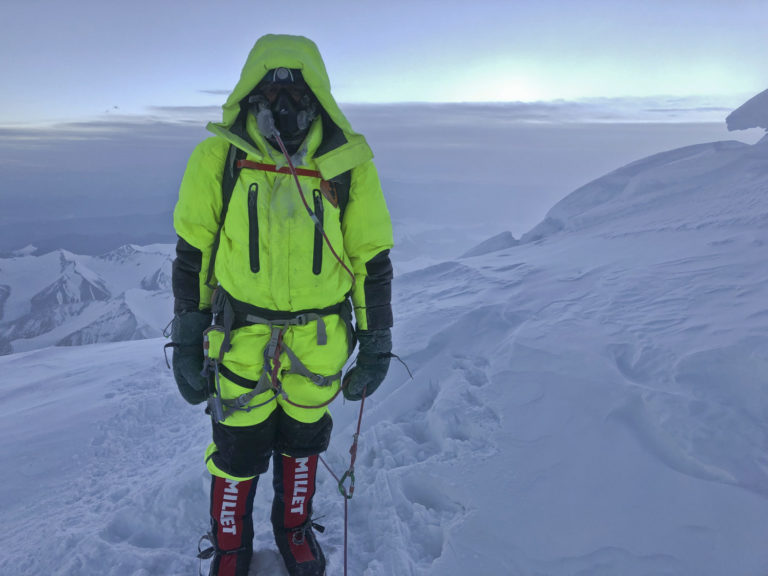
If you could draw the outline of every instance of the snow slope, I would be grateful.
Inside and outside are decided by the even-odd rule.
[[[743,130],[751,128],[762,128],[768,130],[768,89],[752,98],[735,110],[725,119],[729,130]]]
[[[583,187],[553,207],[544,221],[516,244],[503,237],[466,252],[467,256],[398,275],[395,284],[395,346],[414,373],[414,378],[395,362],[386,383],[366,404],[351,512],[351,575],[678,576],[762,576],[768,573],[768,358],[768,143],[751,146],[726,141],[674,150],[635,162]],[[201,456],[210,436],[205,415],[179,399],[161,353],[162,339],[28,351],[0,358],[0,434],[7,440],[0,454],[0,574],[138,576],[196,574],[195,544],[207,527],[207,484]],[[342,501],[329,474],[320,472],[316,512],[329,530],[321,537],[333,575],[342,573]],[[254,511],[257,534],[253,572],[284,575],[268,529],[270,474],[261,480]],[[333,409],[336,424],[328,461],[337,472],[344,471],[359,405],[337,401]]]

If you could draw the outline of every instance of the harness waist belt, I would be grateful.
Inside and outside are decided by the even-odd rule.
[[[352,307],[349,298],[325,308],[309,309],[293,311],[281,311],[259,307],[236,299],[220,285],[214,292],[212,300],[212,309],[215,319],[215,323],[223,327],[225,332],[225,337],[221,350],[222,354],[228,351],[232,330],[251,325],[260,324],[272,326],[303,326],[313,321],[317,321],[317,339],[318,345],[325,345],[327,341],[326,327],[323,318],[332,315],[339,315],[347,326],[349,349],[350,355],[354,347],[354,334],[352,328]]]
[[[262,308],[236,300],[229,296],[235,315],[232,329],[254,324],[279,324],[283,323],[301,326],[318,317],[340,314],[346,302],[342,302],[320,309],[308,309],[296,311],[279,311]]]
[[[290,361],[290,369],[283,371],[302,375],[319,387],[330,386],[342,376],[341,371],[331,375],[318,374],[309,370],[283,341],[283,335],[290,326],[304,326],[316,320],[318,345],[327,345],[327,337],[324,316],[339,315],[347,329],[348,357],[354,348],[355,340],[352,324],[352,306],[349,299],[325,308],[294,311],[277,311],[259,307],[235,299],[220,286],[214,292],[212,300],[212,311],[216,319],[216,324],[210,328],[224,333],[219,352],[218,358],[206,358],[206,370],[213,368],[216,389],[215,396],[209,397],[209,407],[216,423],[223,421],[235,411],[249,412],[270,402],[281,396],[289,403],[304,408],[319,408],[328,404],[331,400],[319,406],[304,406],[290,402],[282,387],[279,378],[279,356],[284,353]],[[224,354],[231,348],[231,331],[239,327],[256,324],[267,325],[271,331],[270,339],[264,349],[264,368],[259,379],[255,381],[236,374],[223,364]],[[220,374],[237,384],[252,391],[233,399],[222,399],[219,378]],[[275,395],[261,404],[249,405],[255,397],[271,389]]]
[[[340,313],[348,299],[324,308],[306,309],[294,311],[283,311],[259,307],[236,299],[219,285],[214,293],[212,303],[212,313],[219,314],[225,310],[225,306],[229,304],[234,312],[236,321],[244,322],[248,324],[258,323],[259,322],[246,320],[249,315],[257,319],[261,319],[278,324],[282,321],[289,321],[312,314],[323,316]]]

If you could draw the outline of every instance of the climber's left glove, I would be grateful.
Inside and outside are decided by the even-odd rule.
[[[174,349],[172,365],[174,377],[182,397],[190,404],[198,404],[204,402],[208,396],[208,378],[201,373],[204,365],[203,333],[211,324],[212,316],[210,312],[196,311],[190,311],[175,316],[172,325],[172,338]]]
[[[372,395],[386,377],[390,362],[392,346],[391,329],[387,328],[378,330],[362,331],[357,332],[359,351],[355,365],[346,374],[342,383],[343,396],[348,400],[357,401],[362,399],[363,393],[367,396]]]

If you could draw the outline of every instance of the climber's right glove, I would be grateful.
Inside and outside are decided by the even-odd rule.
[[[211,312],[189,311],[177,315],[173,318],[171,336],[174,350],[172,364],[174,377],[180,393],[187,402],[194,405],[204,402],[208,397],[208,378],[202,374],[204,362],[203,333],[211,324],[212,318]]]
[[[346,399],[354,401],[361,400],[363,395],[370,396],[379,386],[386,376],[390,362],[392,345],[391,330],[388,328],[384,329],[356,332],[359,343],[359,351],[355,365],[348,371],[343,380],[342,385],[343,394]]]

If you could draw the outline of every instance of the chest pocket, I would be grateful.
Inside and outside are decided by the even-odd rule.
[[[320,229],[316,227],[314,233],[313,266],[313,273],[318,276],[322,270],[322,263],[324,243],[323,235]],[[320,189],[313,189],[314,211],[317,218],[320,223],[321,227],[325,225],[324,218],[323,195]]]
[[[222,206],[219,218],[219,222],[212,247],[205,284],[211,288],[217,287],[213,282],[216,257],[219,247],[222,230],[234,188],[239,176],[240,170],[244,167],[260,169],[265,171],[287,173],[285,168],[278,169],[276,166],[247,161],[244,151],[231,144],[223,167],[222,182]],[[253,272],[260,271],[260,261],[258,231],[258,185],[254,183],[250,185],[248,194],[250,267]],[[345,208],[348,201],[351,184],[351,170],[334,177],[330,183],[332,194],[328,201],[339,209],[339,221],[343,219]],[[316,230],[313,257],[313,272],[318,276],[322,268],[322,234]],[[298,169],[297,173],[311,176],[322,177],[318,171]],[[318,216],[322,224],[323,209]],[[319,202],[322,203],[322,193]]]
[[[254,182],[249,187],[247,201],[248,210],[249,244],[249,252],[250,268],[253,273],[258,273],[260,269],[259,236],[258,209],[258,193],[259,189],[258,184]]]

